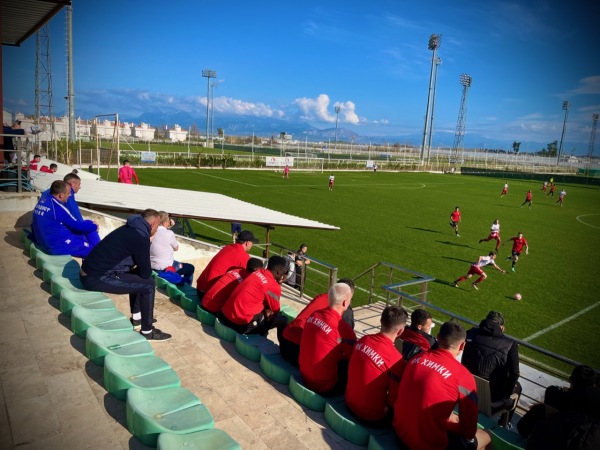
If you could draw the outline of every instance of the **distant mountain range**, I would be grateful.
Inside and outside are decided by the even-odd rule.
[[[255,135],[265,138],[273,136],[278,137],[281,132],[285,132],[295,140],[303,141],[307,139],[311,141],[331,142],[335,141],[335,127],[321,129],[299,120],[294,121],[281,119],[250,116],[227,116],[219,115],[215,120],[213,132],[217,134],[217,128],[222,128],[226,135]],[[177,124],[186,130],[194,124],[203,136],[206,128],[206,116],[193,116],[187,112],[165,113],[158,113],[145,113],[135,118],[125,118],[129,122],[133,122],[137,124],[143,122],[155,127],[173,126]],[[338,142],[352,142],[356,144],[379,144],[420,146],[422,141],[422,132],[403,135],[377,136],[360,135],[353,131],[342,127],[338,127]],[[467,132],[464,137],[463,148],[482,148],[512,151],[512,141],[493,139],[483,135]],[[454,143],[454,133],[438,132],[434,130],[432,147],[452,147]],[[534,152],[544,149],[549,142],[521,142],[520,152]],[[577,142],[578,154],[585,154],[587,150],[587,144]]]

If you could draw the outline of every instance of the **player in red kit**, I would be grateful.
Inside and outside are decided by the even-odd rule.
[[[507,194],[508,188],[508,183],[505,183],[502,190],[500,197],[502,197]]]
[[[521,205],[520,207],[522,208],[525,204],[529,204],[529,209],[531,209],[532,203],[532,194],[531,190],[528,190],[525,200]]]
[[[518,235],[509,239],[511,241],[513,241],[513,245],[511,255],[505,259],[512,260],[512,265],[511,270],[515,273],[515,266],[522,252],[523,248],[525,248],[525,254],[528,255],[528,244],[525,238],[523,238],[523,233],[518,231]]]
[[[556,186],[555,184],[551,184],[550,186],[550,190],[549,191],[546,195],[546,197],[551,196],[552,198],[554,197],[554,193]]]
[[[458,233],[458,223],[460,222],[461,218],[461,214],[458,206],[456,206],[454,211],[452,212],[450,216],[451,220],[450,225],[454,230],[457,237],[461,237]]]

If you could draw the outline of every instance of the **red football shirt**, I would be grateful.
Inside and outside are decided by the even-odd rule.
[[[428,351],[431,347],[430,341],[424,336],[420,333],[414,330],[409,327],[406,327],[400,336],[401,339],[406,342],[409,342],[418,346],[424,351]]]
[[[245,269],[232,269],[217,279],[210,289],[207,291],[202,299],[202,307],[215,314],[219,313],[223,306],[234,290],[244,279],[248,277],[250,273]]]
[[[240,325],[249,324],[255,316],[267,308],[274,312],[278,312],[280,309],[281,286],[275,279],[272,273],[267,269],[259,269],[252,273],[236,287],[223,306],[222,311],[223,315],[232,322]]]
[[[523,247],[528,245],[527,241],[523,238],[513,237],[508,240],[513,240],[513,244],[512,251],[520,253],[522,252]]]
[[[460,211],[453,211],[451,214],[451,220],[455,222],[459,222],[460,220],[460,215],[461,215]]]
[[[197,288],[206,293],[221,275],[234,268],[245,268],[250,257],[249,253],[246,253],[242,244],[237,243],[227,245],[220,250],[211,260],[206,267],[197,280]]]
[[[412,450],[444,450],[448,447],[448,431],[468,439],[474,438],[477,429],[478,407],[475,381],[471,374],[449,351],[439,348],[416,356],[409,361],[402,377],[394,407],[393,427],[400,439]],[[453,423],[448,420],[457,403],[460,419],[460,423]]]
[[[338,379],[338,360],[348,359],[352,353],[354,344],[356,340],[356,336],[351,326],[344,322],[341,315],[333,309],[329,307],[315,312],[307,319],[302,335],[299,358],[300,371],[304,382],[308,388],[318,393],[327,392],[334,387]]]
[[[402,357],[390,339],[380,333],[367,335],[358,340],[349,361],[348,380],[345,395],[345,400],[348,407],[354,414],[366,421],[378,421],[384,417],[388,408],[392,408],[397,394],[397,389],[404,367]]]
[[[303,330],[306,322],[312,313],[318,310],[326,308],[329,306],[328,293],[324,293],[316,296],[298,315],[293,321],[288,324],[284,330],[283,335],[287,340],[296,344],[300,345]]]

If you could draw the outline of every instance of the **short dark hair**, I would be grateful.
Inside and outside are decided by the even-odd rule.
[[[579,365],[574,368],[572,373],[569,379],[574,390],[575,389],[581,389],[587,387],[592,387],[596,385],[598,380],[598,377],[595,371],[591,367],[584,365]]]
[[[387,332],[391,330],[405,325],[407,321],[408,317],[408,313],[404,308],[397,306],[387,306],[383,311],[380,320],[382,331]]]
[[[254,257],[249,259],[246,266],[246,270],[250,272],[253,272],[259,269],[264,267],[264,264],[262,260]]]
[[[124,161],[123,159],[123,164],[129,163],[131,162],[127,159],[125,159]]]
[[[77,174],[73,173],[69,173],[64,176],[63,181],[69,183],[74,180],[81,180],[81,179]]]
[[[56,195],[64,193],[67,191],[67,188],[70,189],[70,186],[65,182],[61,180],[56,180],[51,184],[50,191],[51,195]]]
[[[158,211],[153,209],[145,209],[147,210],[142,211],[141,215],[143,219],[149,222],[149,218],[150,219],[154,217],[156,218],[160,218],[160,215]]]
[[[354,293],[355,287],[355,285],[352,279],[348,278],[342,278],[337,281],[337,282],[347,284],[351,289]]]
[[[466,332],[464,328],[458,322],[454,321],[448,321],[443,324],[440,328],[437,338],[439,347],[443,349],[447,349],[455,347],[459,344],[466,339]]]
[[[412,312],[411,317],[411,327],[415,329],[419,326],[424,326],[428,320],[432,319],[431,314],[426,310],[421,308],[417,308]]]
[[[51,163],[49,167],[50,167],[50,169],[54,168],[58,168],[57,164],[55,163]]]
[[[267,265],[267,269],[274,273],[279,272],[279,274],[287,273],[288,269],[289,269],[288,262],[286,259],[278,255],[274,255],[269,258]]]
[[[495,256],[496,254],[496,252],[494,251],[490,251],[488,256]]]

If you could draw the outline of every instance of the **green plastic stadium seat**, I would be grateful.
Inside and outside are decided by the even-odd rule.
[[[396,436],[394,432],[389,430],[381,434],[371,434],[369,439],[368,446],[368,450],[394,450],[398,449],[398,444]]]
[[[173,283],[167,282],[166,287],[166,292],[169,298],[179,302],[183,294],[179,287]]]
[[[29,256],[31,260],[35,262],[36,261],[36,257],[39,252],[41,252],[33,242],[32,242],[29,248]]]
[[[241,446],[226,433],[222,430],[213,428],[208,430],[186,434],[179,435],[170,433],[161,433],[158,438],[157,445],[157,450],[241,450]]]
[[[36,264],[36,269],[43,270],[44,266],[47,264],[59,265],[63,265],[74,259],[69,255],[49,255],[39,250],[36,254],[35,260]]]
[[[154,354],[154,350],[146,338],[139,333],[132,331],[111,331],[103,330],[93,327],[87,330],[86,337],[86,355],[90,361],[101,366],[104,364],[104,359],[107,354],[114,354],[125,357],[147,356]]]
[[[329,401],[325,405],[324,417],[325,421],[333,431],[345,439],[357,445],[363,446],[367,445],[372,434],[383,434],[387,430],[379,430],[362,424],[350,411],[347,407],[344,400],[335,402]]]
[[[326,400],[323,396],[307,388],[297,380],[295,376],[291,376],[288,387],[293,398],[300,404],[313,411],[322,412],[325,410]]]
[[[215,331],[218,336],[222,339],[229,342],[235,342],[236,338],[237,332],[221,323],[221,321],[217,318],[215,322]]]
[[[215,324],[216,316],[213,314],[203,309],[199,306],[197,306],[196,309],[196,316],[198,320],[202,323],[206,325],[213,326],[214,328]]]
[[[492,437],[493,448],[496,450],[524,450],[527,445],[527,439],[522,437],[517,433],[501,427],[498,427],[490,430]]]
[[[68,278],[63,277],[59,275],[53,275],[50,282],[51,288],[51,295],[60,301],[60,295],[63,290],[71,290],[77,292],[88,292],[84,288],[79,278],[74,279]]]
[[[279,348],[277,344],[265,337],[258,335],[249,335],[237,334],[235,338],[235,347],[240,354],[250,360],[256,362],[260,361],[262,353],[279,353]]]
[[[498,420],[499,419],[493,419],[489,417],[482,413],[478,413],[478,427],[482,429],[485,429],[490,430],[495,429],[499,427]]]
[[[155,281],[156,287],[162,289],[166,289],[167,285],[169,282],[163,278],[159,277],[157,273],[155,272],[154,271],[152,277],[153,277]]]
[[[129,319],[122,313],[115,309],[101,310],[89,309],[82,306],[75,306],[71,313],[71,329],[75,335],[85,339],[87,329],[93,327],[108,331],[133,331],[133,326]]]
[[[186,311],[194,313],[196,312],[199,303],[199,299],[196,293],[192,294],[182,293],[180,300],[180,304],[182,308]]]
[[[58,275],[64,277],[64,278],[77,279],[79,278],[80,268],[78,261],[72,259],[65,264],[54,264],[46,263],[42,269],[42,278],[44,282],[50,283],[53,275]]]
[[[127,391],[126,412],[127,427],[132,434],[145,445],[156,447],[159,434],[165,432],[176,434],[186,434],[213,428],[215,423],[209,411],[193,393],[184,388],[169,388],[149,391],[136,388],[132,388]]]
[[[102,310],[111,310],[116,309],[115,305],[110,298],[101,292],[93,291],[88,291],[82,292],[65,289],[60,292],[60,304],[59,309],[64,314],[70,316],[73,308],[78,305],[89,309]]]
[[[282,305],[281,308],[281,313],[288,318],[289,323],[290,322],[296,318],[299,313],[298,311],[297,311],[293,308],[287,305]]]
[[[103,380],[105,389],[112,395],[118,399],[125,401],[127,394],[127,390],[131,388],[136,388],[148,390],[152,390],[176,387],[180,387],[181,383],[177,373],[162,358],[155,356],[141,356],[130,358],[126,358],[113,354],[109,354],[105,356],[104,365],[104,373]]]
[[[263,373],[269,378],[281,384],[289,385],[290,379],[292,375],[299,379],[300,377],[300,373],[299,368],[293,366],[282,357],[280,353],[268,354],[270,353],[261,353],[260,366]]]
[[[23,243],[24,243],[27,238],[27,237],[29,233],[31,231],[24,228],[22,228],[20,234],[19,233],[20,242]]]

